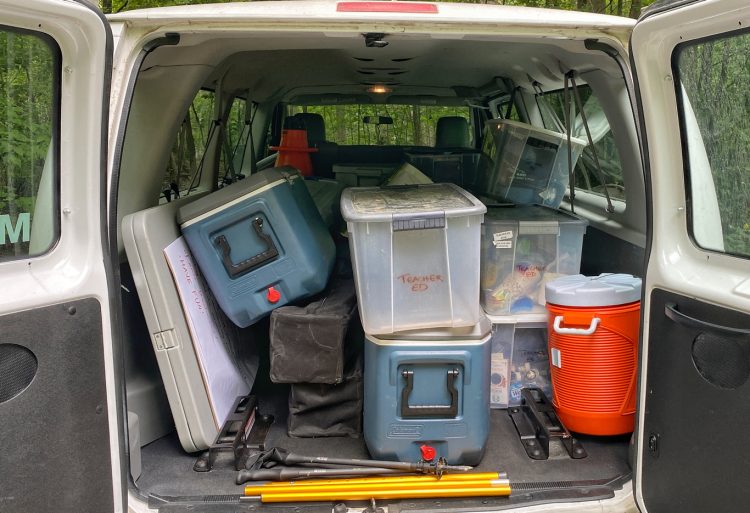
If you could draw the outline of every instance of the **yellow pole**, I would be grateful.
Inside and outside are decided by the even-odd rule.
[[[427,487],[450,488],[487,486],[499,480],[496,474],[493,478],[487,479],[478,478],[473,480],[421,481],[402,481],[359,483],[345,483],[319,484],[315,486],[306,485],[300,486],[294,483],[283,486],[265,486],[245,487],[245,496],[255,496],[263,494],[321,492],[334,493],[365,489],[370,490],[390,490],[413,489],[421,487]]]
[[[350,490],[343,490],[339,492],[298,490],[294,492],[280,491],[270,491],[260,494],[260,500],[264,503],[297,502],[364,500],[438,498],[473,497],[490,496],[508,496],[511,491],[509,482],[505,480],[497,480],[496,484],[486,484],[482,486],[474,484],[464,487],[433,487],[414,484],[414,489],[380,490],[370,490],[365,488]]]
[[[330,485],[339,486],[357,484],[362,484],[366,485],[382,483],[405,483],[409,482],[420,483],[454,482],[458,481],[493,480],[505,478],[504,473],[492,472],[474,473],[446,474],[440,478],[430,475],[410,475],[355,478],[320,479],[297,480],[285,482],[271,482],[255,485],[249,485],[245,487],[245,495],[257,495],[261,493],[261,489],[267,490],[271,489],[293,487],[297,488],[304,487],[316,487]]]

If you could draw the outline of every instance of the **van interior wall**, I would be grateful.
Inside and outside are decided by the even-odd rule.
[[[157,205],[159,201],[164,174],[174,139],[182,121],[195,95],[214,67],[204,65],[158,66],[148,67],[148,58],[143,69],[138,75],[129,114],[122,153],[118,199],[118,227],[126,215]],[[118,228],[118,247],[121,258],[125,258],[121,234]]]

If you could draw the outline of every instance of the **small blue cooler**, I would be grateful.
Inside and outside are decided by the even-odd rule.
[[[230,319],[240,327],[249,326],[276,308],[296,300],[319,292],[325,288],[335,259],[334,243],[298,171],[290,167],[264,170],[182,207],[179,211],[178,221],[193,255],[218,303]]]
[[[420,447],[428,444],[436,449],[436,457],[445,457],[450,464],[477,465],[483,456],[489,432],[490,342],[491,323],[483,316],[478,324],[473,327],[417,330],[378,336],[367,334],[365,348],[364,435],[369,451],[374,458],[405,461],[418,461],[422,458]]]

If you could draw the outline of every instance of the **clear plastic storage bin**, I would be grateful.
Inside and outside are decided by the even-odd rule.
[[[486,123],[483,153],[480,165],[480,173],[478,189],[484,195],[497,200],[505,200],[520,204],[539,204],[558,209],[569,184],[567,139],[567,135],[510,120],[491,120]],[[584,140],[571,137],[573,168],[586,145]]]
[[[531,314],[522,316],[488,316],[492,324],[490,375],[490,406],[497,409],[520,405],[521,389],[525,387],[539,387],[551,401],[552,395],[549,360],[547,348],[547,314]]]
[[[365,332],[372,334],[386,334],[399,331],[435,327],[471,326],[477,323],[480,315],[479,300],[479,262],[480,228],[486,207],[469,193],[452,184],[421,185],[375,188],[350,188],[343,191],[341,203],[342,213],[347,224],[361,318]]]
[[[481,276],[481,300],[484,310],[490,315],[502,315],[531,312],[545,312],[544,284],[563,275],[579,274],[580,268],[583,238],[588,222],[569,213],[540,206],[506,206],[489,208],[482,231]]]

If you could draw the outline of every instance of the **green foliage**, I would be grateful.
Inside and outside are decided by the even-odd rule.
[[[323,116],[327,129],[326,140],[345,145],[401,145],[434,146],[437,120],[445,116],[461,116],[470,121],[470,109],[464,106],[384,105],[358,105],[317,106],[290,106],[288,110],[289,116],[301,112],[319,113]],[[365,116],[384,116],[393,118],[393,125],[375,125],[362,123]]]
[[[19,213],[28,212],[33,215],[35,200],[46,156],[52,138],[53,80],[55,74],[53,52],[44,40],[37,36],[0,30],[0,131],[3,135],[0,139],[0,215],[9,215],[12,222],[16,222]],[[17,255],[28,251],[28,243],[22,242],[12,243],[0,241],[0,255],[13,254]]]
[[[710,163],[720,211],[726,251],[750,256],[750,149],[750,90],[748,86],[748,71],[750,67],[750,35],[744,34],[688,46],[679,55],[678,67],[680,79],[698,122]],[[691,191],[695,195],[704,191]]]

